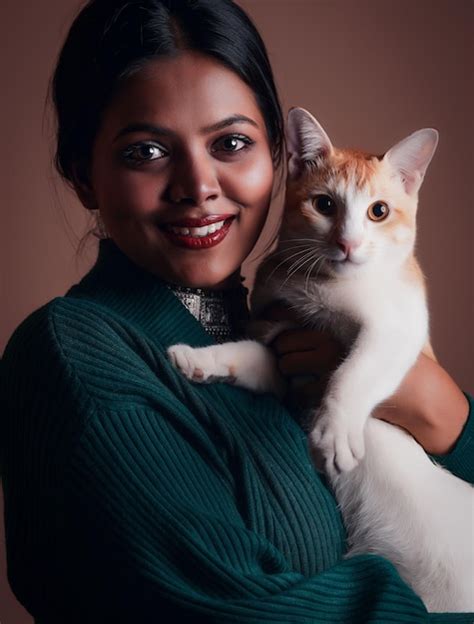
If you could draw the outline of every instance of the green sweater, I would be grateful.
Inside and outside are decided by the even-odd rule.
[[[165,349],[178,341],[201,347],[214,341],[160,279],[134,265],[111,241],[101,241],[98,262],[79,284],[33,313],[18,327],[5,350],[1,372],[1,449],[9,581],[16,596],[41,624],[150,623],[172,621],[242,623],[473,622],[473,615],[428,615],[418,597],[404,584],[391,563],[372,554],[345,559],[345,532],[334,498],[310,460],[304,433],[294,418],[270,395],[261,396],[224,384],[194,385],[169,366]],[[441,461],[465,480],[474,481],[474,420],[471,416],[454,450]]]

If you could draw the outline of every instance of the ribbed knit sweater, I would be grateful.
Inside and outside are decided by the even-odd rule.
[[[401,579],[391,563],[372,554],[345,559],[345,531],[333,495],[310,461],[305,434],[293,417],[275,398],[222,384],[198,385],[188,381],[169,365],[165,348],[179,342],[197,346],[214,344],[211,337],[160,279],[133,264],[110,240],[101,241],[98,260],[89,273],[63,297],[58,297],[33,313],[18,327],[5,350],[1,372],[1,452],[9,581],[16,596],[41,624],[151,623],[179,621],[229,623],[246,623],[473,622],[472,615],[428,615],[421,601]],[[463,479],[474,481],[474,420],[471,415],[453,452],[439,460]]]

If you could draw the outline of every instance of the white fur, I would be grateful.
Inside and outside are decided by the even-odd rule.
[[[353,471],[341,474],[332,479],[332,485],[345,520],[349,536],[349,551],[347,557],[362,553],[373,553],[384,556],[395,564],[400,574],[422,599],[430,612],[472,612],[474,608],[473,524],[474,520],[474,502],[472,486],[431,462],[420,445],[402,429],[376,419],[369,419],[365,432],[366,452],[364,459]]]
[[[428,340],[428,316],[423,283],[403,270],[414,249],[415,225],[394,224],[391,238],[384,235],[382,229],[367,218],[367,206],[387,196],[416,213],[417,192],[436,147],[437,131],[428,128],[414,133],[393,147],[378,164],[378,188],[356,188],[354,181],[329,180],[327,189],[317,190],[336,196],[341,204],[338,227],[345,239],[361,242],[351,253],[349,262],[338,262],[343,252],[329,240],[335,226],[330,217],[315,213],[313,235],[307,222],[300,228],[284,217],[278,249],[260,266],[252,299],[252,310],[255,314],[277,298],[295,309],[307,326],[328,328],[350,347],[349,354],[331,378],[321,405],[315,412],[310,439],[318,451],[335,492],[348,532],[350,547],[348,556],[363,552],[377,553],[389,559],[423,600],[430,611],[474,611],[474,538],[473,534],[474,488],[433,463],[415,439],[396,427],[369,417],[375,406],[393,394]],[[228,379],[252,390],[278,392],[281,383],[271,351],[253,340],[196,349],[181,345],[170,347],[170,356],[177,367],[193,380]],[[303,109],[293,109],[289,114],[288,139],[290,156],[289,183],[297,184],[306,167],[333,151],[331,142],[317,121]],[[293,268],[285,272],[285,252]]]
[[[215,381],[224,381],[241,386],[256,392],[272,392],[277,395],[281,394],[284,382],[278,372],[274,356],[270,350],[262,347],[261,343],[253,340],[246,340],[238,342],[232,342],[200,348],[193,348],[187,345],[179,344],[174,345],[168,349],[168,356],[175,367],[190,380],[201,383],[211,383]]]

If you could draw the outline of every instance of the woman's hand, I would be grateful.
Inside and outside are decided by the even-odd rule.
[[[445,370],[436,361],[421,353],[415,364],[408,372],[396,392],[374,410],[373,416],[402,427],[410,433],[428,453],[441,455],[448,453],[452,449],[460,435],[468,416],[469,404],[464,394]],[[283,330],[271,344],[277,357],[280,371],[290,382],[299,378],[300,384],[289,383],[290,390],[287,400],[291,405],[305,408],[318,406],[325,391],[329,377],[340,363],[346,354],[341,344],[328,332],[306,329]],[[265,318],[272,320],[294,320],[292,313],[279,304],[266,311]]]

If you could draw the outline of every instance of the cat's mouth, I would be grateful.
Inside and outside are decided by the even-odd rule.
[[[347,256],[341,258],[337,258],[327,257],[326,259],[329,264],[334,265],[340,265],[349,264],[353,263],[353,259],[351,258],[347,255]]]
[[[353,256],[348,255],[340,259],[327,257],[326,261],[329,266],[335,270],[343,270],[346,268],[353,267],[355,268],[365,263],[364,259],[357,258]]]

